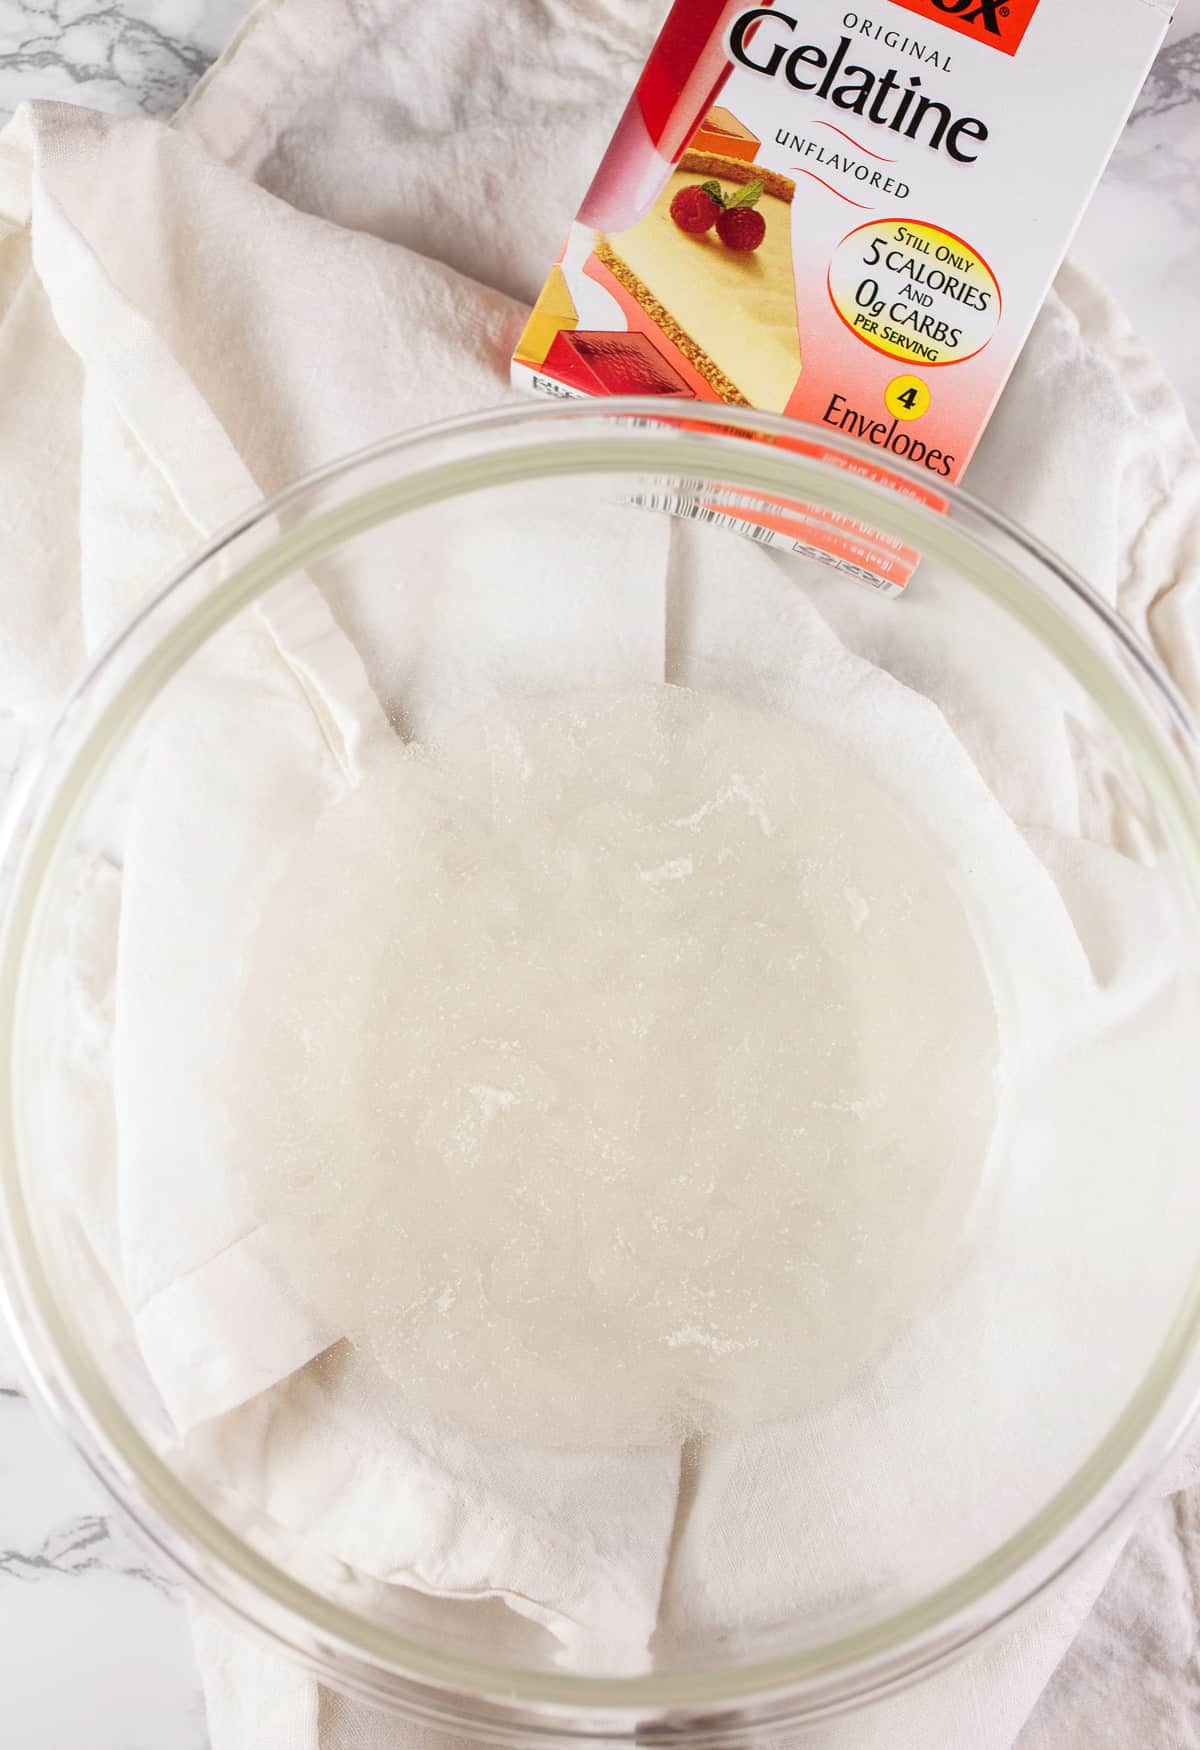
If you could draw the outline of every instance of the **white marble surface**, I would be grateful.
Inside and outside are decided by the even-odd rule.
[[[249,9],[246,0],[0,0],[0,120],[24,100],[39,99],[73,102],[119,114],[170,115],[221,49]]]
[[[203,1750],[208,1741],[183,1604],[121,1527],[101,1494],[15,1389],[15,1371],[0,1338],[0,1747],[4,1750]],[[1074,255],[1119,296],[1181,391],[1195,425],[1200,427],[1200,347],[1195,326],[1200,282],[1200,0],[1180,0],[1175,25],[1081,230]],[[245,14],[244,0],[0,0],[0,120],[26,98],[75,101],[123,113],[170,114]],[[1179,1508],[1164,1504],[1127,1560],[1134,1563],[1158,1542],[1182,1541]],[[1194,1696],[1198,1690],[1194,1647],[1183,1645],[1175,1678]],[[1109,1616],[1120,1617],[1120,1572],[1106,1595]],[[1091,1726],[1060,1750],[1101,1742]],[[1142,1680],[1136,1668],[1119,1673],[1125,1684]],[[1154,1683],[1170,1682],[1173,1673],[1156,1669]],[[1099,1705],[1111,1712],[1099,1673]],[[1126,1750],[1178,1750],[1165,1743]],[[972,1750],[956,1744],[920,1750]]]
[[[191,1655],[187,1615],[179,1600],[113,1518],[108,1503],[20,1397],[7,1388],[0,1392],[0,1741],[7,1750],[204,1750],[208,1743],[202,1698]]]
[[[1114,293],[1151,346],[1184,399],[1194,429],[1200,430],[1200,336],[1195,325],[1200,303],[1200,0],[1179,0],[1174,24],[1075,240],[1072,255]]]

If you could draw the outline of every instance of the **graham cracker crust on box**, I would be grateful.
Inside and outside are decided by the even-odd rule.
[[[695,173],[744,184],[760,179],[763,183],[765,192],[789,204],[793,201],[796,187],[794,180],[755,163],[714,153],[687,149],[682,155],[676,168],[678,172]]]
[[[692,339],[642,281],[621,259],[603,234],[596,233],[594,245],[594,254],[641,307],[666,337],[710,385],[724,403],[748,407],[752,405],[736,386]]]

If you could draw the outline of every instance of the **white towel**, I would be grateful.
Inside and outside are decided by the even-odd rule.
[[[404,4],[374,11],[323,0],[288,0],[257,13],[171,130],[46,105],[21,114],[0,139],[0,387],[9,414],[0,430],[6,569],[0,580],[0,662],[27,719],[43,715],[85,656],[201,534],[302,470],[399,427],[502,399],[510,344],[657,22],[634,0],[491,0],[476,38],[451,32],[444,9]],[[653,1628],[675,1510],[678,1454],[645,1453],[632,1490],[603,1455],[581,1461],[546,1503],[543,1470],[521,1456],[484,1478],[452,1437],[409,1425],[379,1441],[379,1390],[356,1370],[281,1382],[331,1336],[291,1302],[247,1206],[209,1173],[221,1149],[199,1105],[192,1183],[212,1188],[185,1235],[155,1165],[198,1078],[194,1063],[178,1085],[145,1076],[138,1045],[180,1014],[209,1016],[218,1052],[227,960],[198,929],[182,957],[169,874],[205,865],[217,899],[256,868],[250,846],[281,841],[352,781],[362,751],[387,730],[380,700],[321,599],[302,585],[277,596],[189,680],[186,734],[165,725],[120,845],[80,867],[78,921],[89,954],[65,972],[70,1029],[50,1095],[96,1173],[69,1188],[101,1268],[136,1315],[138,1338],[195,1462],[205,1449],[271,1451],[262,1486],[293,1517],[344,1479],[301,1435],[316,1413],[339,1428],[355,1484],[395,1502],[385,1534],[364,1550],[335,1493],[321,1529],[382,1585],[403,1579],[439,1596],[507,1599],[527,1623],[494,1632],[547,1634],[593,1665],[621,1657]],[[1188,624],[1200,573],[1200,475],[1181,412],[1133,337],[1102,296],[1064,272],[975,463],[970,481],[1065,553],[1155,641],[1179,681],[1196,696],[1196,645]],[[963,657],[946,604],[930,590],[893,607],[822,575],[798,621],[784,624],[798,654],[817,639],[817,675],[836,657],[895,697],[886,669],[919,694],[926,666],[950,701],[951,764],[967,755],[1016,823],[1049,834],[1078,831],[1078,786],[1053,728],[1001,699],[989,710],[953,678]],[[879,1714],[879,1744],[1008,1750],[1089,1605],[1102,1571],[1095,1562],[1009,1636]],[[199,1629],[215,1750],[320,1750],[419,1743],[423,1734],[317,1693],[312,1682],[206,1620]],[[553,673],[582,646],[592,654],[583,680],[660,676],[668,659],[649,583],[666,577],[667,528],[657,523],[639,551],[639,602],[613,596],[613,579],[583,577],[559,650],[536,646]],[[204,836],[205,740],[238,724],[257,748],[222,859]],[[693,628],[699,650],[740,635],[758,650],[783,624],[768,557],[742,550],[762,590],[760,622]],[[212,1320],[250,1297],[275,1308],[265,1349],[230,1348]],[[440,625],[466,701],[488,686],[456,637],[475,601]],[[770,1452],[749,1469],[715,1464],[706,1480],[715,1519],[724,1486],[769,1485]],[[704,1604],[707,1580],[677,1562],[665,1606],[682,1621]],[[104,1128],[109,1066],[117,1088],[120,1146]],[[163,993],[151,972],[169,956],[179,987]],[[870,1744],[863,1728],[812,1742]],[[584,1558],[581,1524],[606,1528]],[[112,939],[119,888],[121,954]]]

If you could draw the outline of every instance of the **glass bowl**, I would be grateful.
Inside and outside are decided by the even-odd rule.
[[[980,503],[897,463],[882,484],[857,446],[754,414],[620,402],[508,409],[400,438],[324,470],[239,520],[168,583],[91,668],[10,802],[0,1010],[0,1184],[4,1297],[34,1393],[173,1571],[336,1687],[403,1715],[497,1741],[739,1741],[765,1731],[811,1733],[930,1671],[1045,1588],[1136,1501],[1189,1418],[1197,1389],[1198,1079],[1200,816],[1194,732],[1163,670],[1108,606],[1049,552]],[[776,857],[808,918],[846,901],[817,1015],[802,961],[737,960],[747,1053],[776,1107],[696,1119],[698,1084],[726,1085],[738,1047],[702,991],[702,1024],[678,1017],[692,1103],[677,1127],[675,1047],[634,1068],[664,1179],[681,1190],[716,1132],[730,1244],[702,1267],[749,1298],[760,1322],[727,1367],[721,1338],[677,1332],[698,1403],[604,1439],[600,1417],[655,1395],[603,1333],[579,1329],[539,1397],[516,1357],[478,1372],[430,1451],[422,1387],[345,1340],[340,1314],[374,1283],[395,1296],[428,1265],[430,1208],[470,1253],[471,1197],[384,1200],[374,1232],[349,1143],[340,1197],[357,1223],[313,1309],[295,1287],[312,1206],[307,1156],[274,1200],[252,1179],[291,1120],[257,1045],[294,1025],[291,971],[254,983],[256,944],[286,888],[316,868],[360,985],[380,880],[326,833],[384,748],[392,800],[439,770],[408,750],[450,747],[518,784],[532,709],[548,760],[579,730],[571,783],[602,814],[608,727],[636,724],[694,776],[706,733],[740,820],[719,856],[749,856],[745,881],[715,887],[704,939],[735,959],[733,901]],[[562,969],[541,991],[570,1068],[553,1099],[568,1136],[602,1069]],[[387,1050],[425,1070],[443,1048],[422,1033],[459,938],[475,956],[475,920],[461,907],[429,950],[436,964]],[[618,1272],[605,1234],[572,1257],[597,1279],[569,1311],[637,1309],[646,1284]],[[556,1221],[585,1220],[598,1159],[556,1158]],[[910,552],[921,562],[903,600],[885,601],[844,572]],[[772,853],[763,794],[809,798]],[[394,1173],[423,1172],[419,1121],[395,1136]],[[249,980],[258,994],[252,1030],[230,1031],[230,1007]],[[358,1051],[363,1013],[352,991],[333,1035]],[[810,556],[832,528],[857,559],[839,569]],[[632,989],[618,933],[587,962],[610,956],[614,991]],[[325,1114],[356,1072],[313,1070]],[[635,1252],[658,1203],[657,1181],[628,1215]],[[390,839],[405,907],[420,857]],[[418,1327],[434,1350],[451,1324],[452,1296]],[[783,1185],[798,1185],[796,1238],[775,1219]],[[662,1277],[691,1271],[667,1223]],[[848,1053],[865,1093],[838,1104]],[[699,835],[713,798],[671,828]],[[822,1274],[836,1204],[838,1268]],[[513,1281],[536,1278],[516,1245]],[[640,878],[674,880],[680,858]]]

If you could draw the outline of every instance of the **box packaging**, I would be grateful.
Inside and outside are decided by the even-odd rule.
[[[863,445],[863,471],[888,479],[887,457],[901,456],[928,473],[931,503],[940,483],[961,478],[1169,23],[1170,0],[877,0],[860,10],[833,0],[676,0],[521,338],[512,365],[514,383],[553,396],[641,395],[751,407],[808,422],[796,444],[819,454],[822,429],[850,435]],[[914,556],[871,552],[848,529],[808,517],[751,518],[757,535],[826,557],[888,594],[904,588]]]

